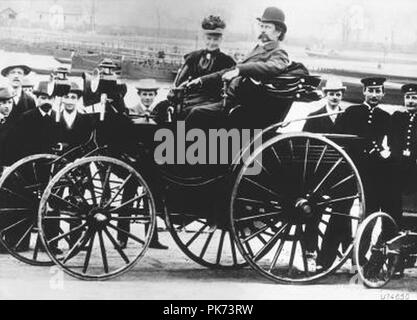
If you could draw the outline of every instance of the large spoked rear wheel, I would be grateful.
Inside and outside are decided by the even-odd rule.
[[[329,274],[343,264],[351,254],[354,236],[365,211],[363,187],[358,172],[350,158],[343,149],[331,141],[319,135],[304,133],[279,135],[269,140],[251,154],[237,173],[237,177],[232,192],[230,207],[233,234],[239,249],[249,264],[262,275],[277,282],[290,283],[308,283],[319,279]]]
[[[174,240],[182,251],[191,259],[201,265],[213,269],[234,269],[242,267],[246,264],[237,247],[228,227],[223,226],[219,226],[211,222],[206,218],[194,216],[189,214],[166,213],[166,222],[170,232]]]
[[[58,157],[50,154],[40,154],[24,158],[17,162],[5,171],[0,180],[0,248],[2,251],[6,250],[13,256],[19,260],[32,265],[47,266],[53,264],[43,248],[38,232],[37,223],[37,214],[41,197],[49,181],[52,177],[59,169],[62,161],[57,162]]]
[[[399,235],[399,229],[392,217],[385,213],[377,212],[366,218],[359,228],[355,243],[355,248],[354,252],[358,273],[363,284],[370,288],[379,288],[385,286],[390,280],[394,273],[400,257],[401,243]],[[398,241],[395,240],[398,236]]]
[[[51,259],[67,273],[82,280],[103,280],[115,277],[130,269],[145,253],[150,243],[155,226],[156,217],[154,200],[151,191],[142,176],[131,167],[123,162],[109,157],[97,156],[82,159],[64,168],[51,181],[44,192],[39,209],[39,228],[42,241]]]

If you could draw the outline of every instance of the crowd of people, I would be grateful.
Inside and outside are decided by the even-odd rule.
[[[265,80],[285,74],[292,62],[280,44],[287,32],[283,10],[269,6],[259,20],[260,31],[257,45],[247,56],[237,63],[233,58],[222,52],[220,48],[226,24],[219,17],[209,16],[202,23],[206,44],[205,48],[187,54],[173,86],[189,88],[184,98],[182,117],[190,127],[209,128],[221,126],[227,118],[225,108],[230,110],[230,105],[242,105],[240,112],[234,120],[242,127],[265,128],[282,120],[290,105],[279,104],[275,97],[263,94],[262,87],[247,79]],[[417,144],[417,84],[405,84],[402,88],[404,95],[404,109],[391,115],[379,107],[384,95],[384,78],[362,78],[364,100],[362,104],[351,106],[344,110],[340,105],[347,88],[337,79],[328,80],[323,89],[326,101],[324,106],[309,116],[315,116],[305,122],[304,131],[316,133],[329,133],[350,134],[362,137],[364,147],[356,160],[363,182],[366,195],[366,206],[368,214],[380,210],[387,212],[400,224],[402,213],[401,193],[410,189],[416,172]],[[51,151],[51,147],[58,141],[68,147],[79,145],[87,140],[91,132],[91,125],[78,106],[82,104],[83,91],[73,82],[68,93],[62,97],[62,111],[58,116],[53,108],[53,96],[46,80],[35,85],[26,81],[30,68],[24,65],[12,65],[3,69],[1,73],[9,82],[0,86],[0,166],[8,166],[26,155]],[[318,253],[314,239],[310,239],[308,257],[311,264],[327,265],[332,264],[340,243],[344,244],[350,235],[345,221],[332,216],[333,221],[327,231],[325,249]],[[141,115],[144,122],[153,122],[156,115],[167,107],[167,101],[154,104],[159,88],[156,80],[146,79],[139,82],[136,88],[139,96],[138,104],[121,111],[134,115]],[[224,81],[229,83],[226,106],[222,90]]]

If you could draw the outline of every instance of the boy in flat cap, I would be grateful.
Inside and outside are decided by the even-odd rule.
[[[384,87],[385,78],[377,77],[361,79],[365,100],[362,104],[349,107],[336,121],[336,127],[338,132],[356,135],[363,138],[363,148],[360,156],[358,150],[351,155],[354,157],[363,180],[366,201],[367,215],[380,210],[389,214],[396,219],[401,216],[401,200],[393,189],[394,176],[392,162],[390,159],[391,153],[387,146],[391,145],[391,116],[380,108],[378,106],[382,100],[385,94]]]

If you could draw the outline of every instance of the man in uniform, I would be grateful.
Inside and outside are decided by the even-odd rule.
[[[129,114],[134,115],[139,115],[144,117],[142,122],[149,122],[154,123],[154,121],[150,119],[152,113],[155,106],[154,104],[159,88],[158,84],[157,84],[156,80],[152,79],[143,79],[138,82],[136,87],[138,96],[139,95],[140,99],[139,103],[129,109]]]
[[[24,92],[22,86],[24,78],[32,71],[28,66],[24,65],[11,65],[4,68],[1,72],[1,74],[8,79],[11,86],[12,86],[15,93],[14,102],[17,113],[21,114],[29,110],[37,108],[34,100],[31,96]]]
[[[387,145],[390,145],[391,129],[391,116],[378,106],[382,100],[385,94],[384,87],[385,78],[374,77],[362,79],[363,89],[365,100],[361,105],[355,105],[348,108],[336,121],[336,132],[356,135],[364,139],[360,150],[352,150],[351,154],[358,168],[363,181],[366,200],[367,215],[380,210],[389,214],[396,219],[401,215],[401,201],[394,189],[394,176],[392,162],[389,158],[391,153]]]
[[[341,242],[346,251],[351,241],[351,229],[345,218],[338,216],[331,216],[327,226],[321,247],[321,249],[317,254],[318,242],[318,234],[317,232],[319,220],[314,223],[308,224],[306,229],[307,245],[306,253],[310,271],[315,270],[316,263],[326,268],[330,267],[336,258],[338,248]],[[346,88],[339,79],[329,79],[323,89],[326,99],[326,105],[314,112],[308,115],[308,117],[314,117],[307,120],[302,131],[327,134],[335,133],[335,123],[337,118],[342,110],[340,105]],[[353,204],[353,201],[345,201],[347,202],[335,203],[333,206],[334,211],[344,213],[349,212]],[[350,189],[345,186],[337,190],[340,197],[347,195]],[[313,118],[322,115],[322,117]]]
[[[282,101],[278,102],[276,98],[269,96],[265,93],[262,87],[257,86],[249,78],[259,81],[272,78],[277,76],[284,72],[290,64],[287,52],[280,48],[280,43],[284,38],[287,31],[287,27],[285,23],[285,15],[283,11],[275,7],[268,7],[261,18],[258,17],[260,33],[258,37],[259,42],[244,60],[231,69],[227,69],[193,80],[189,85],[190,87],[197,86],[205,87],[217,82],[225,81],[230,82],[230,94],[236,98],[229,104],[242,104],[239,117],[236,121],[240,125],[247,128],[253,127],[258,128],[263,128],[275,122],[279,122],[287,111],[289,106],[282,104]],[[207,110],[203,108],[194,108],[190,114],[187,120],[191,122],[196,126],[207,126],[207,120],[216,117],[211,116],[213,112],[217,114],[224,110]]]

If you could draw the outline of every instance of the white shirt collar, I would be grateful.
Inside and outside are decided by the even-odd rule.
[[[336,113],[340,111],[341,111],[341,110],[340,106],[337,106],[334,110],[329,107],[327,103],[326,102],[325,108],[326,106],[326,112],[329,114]],[[332,114],[334,115],[329,115],[329,116],[333,122],[335,122],[338,115],[339,114]]]
[[[65,109],[62,114],[63,116],[63,118],[69,128],[71,128],[73,125],[75,121],[76,115],[77,117],[77,112],[75,111],[71,112],[73,113],[68,113]]]
[[[47,113],[43,111],[42,109],[38,108],[39,112],[41,113],[42,117],[45,117],[46,114],[48,114],[50,117],[52,113],[52,109],[50,109]]]
[[[19,104],[18,103],[22,94],[22,90],[23,92],[22,88],[18,88],[20,89],[15,90],[15,94],[16,94],[14,98],[13,97],[15,104]]]

